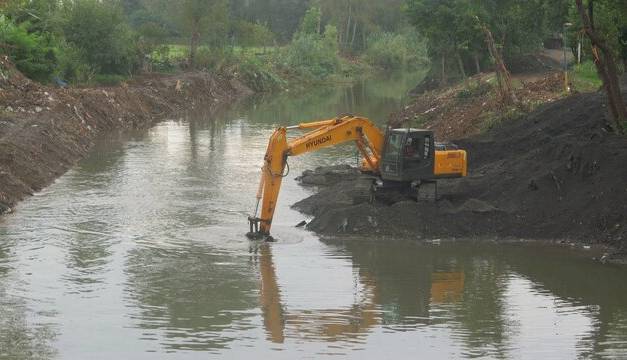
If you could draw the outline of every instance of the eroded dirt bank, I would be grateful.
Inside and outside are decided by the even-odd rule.
[[[17,202],[43,188],[65,172],[91,148],[94,138],[104,132],[117,129],[146,127],[174,112],[196,106],[202,106],[211,110],[251,93],[249,89],[231,77],[198,72],[164,76],[150,76],[140,77],[118,87],[78,88],[63,89],[43,86],[24,77],[5,59],[0,59],[0,214],[9,211]]]
[[[500,238],[561,239],[583,243],[605,244],[623,250],[627,249],[627,138],[615,135],[603,128],[606,120],[605,97],[600,94],[578,94],[543,106],[526,116],[506,122],[481,135],[455,142],[469,151],[470,173],[466,179],[439,181],[439,200],[434,203],[420,203],[400,199],[391,203],[369,203],[363,192],[368,181],[354,169],[344,167],[324,168],[304,173],[302,183],[321,186],[318,193],[294,205],[297,209],[314,216],[307,228],[322,234],[375,234],[424,238],[484,236],[494,236]]]

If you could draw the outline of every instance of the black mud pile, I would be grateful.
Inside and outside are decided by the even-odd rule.
[[[422,203],[401,199],[391,204],[379,202],[370,204],[362,189],[370,179],[355,174],[355,170],[321,169],[304,174],[302,181],[321,186],[318,193],[294,205],[298,209],[315,217],[307,228],[322,234],[377,234],[398,236],[405,235],[421,238],[448,237],[493,236],[500,238],[561,239],[586,243],[603,243],[625,249],[627,241],[627,137],[617,136],[607,130],[605,99],[601,94],[579,94],[544,106],[524,117],[507,122],[483,135],[456,142],[469,151],[470,173],[466,179],[439,181],[439,200],[434,203]]]

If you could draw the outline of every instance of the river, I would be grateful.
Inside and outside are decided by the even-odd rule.
[[[0,218],[0,359],[138,359],[275,358],[279,359],[348,358],[369,359],[392,358],[527,358],[532,359],[627,358],[627,268],[604,266],[590,260],[591,255],[568,249],[515,245],[495,245],[470,241],[421,243],[398,239],[322,239],[294,226],[306,217],[288,207],[313,191],[299,186],[294,178],[305,169],[342,162],[355,164],[357,151],[348,145],[290,160],[291,172],[284,183],[273,231],[279,241],[267,245],[246,240],[246,217],[253,208],[260,167],[269,136],[275,127],[352,112],[385,123],[388,114],[403,105],[405,92],[420,79],[420,73],[371,78],[353,85],[317,88],[307,92],[248,99],[214,115],[197,109],[160,123],[149,130],[109,135],[100,139],[90,155],[45,190],[20,204],[13,214]]]

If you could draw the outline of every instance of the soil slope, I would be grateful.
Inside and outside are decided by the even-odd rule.
[[[15,69],[6,58],[0,58],[0,213],[9,212],[17,202],[43,188],[70,168],[73,164],[84,156],[91,147],[95,137],[102,132],[117,129],[147,127],[173,112],[201,104],[210,110],[244,95],[251,91],[233,78],[200,72],[168,76],[151,76],[139,77],[128,83],[113,87],[63,89],[43,86],[26,78]]]
[[[321,184],[320,192],[294,205],[298,209],[315,217],[307,228],[323,234],[377,234],[397,236],[405,235],[421,238],[487,236],[577,241],[583,243],[601,243],[626,249],[627,235],[627,138],[608,132],[606,128],[606,99],[602,94],[576,94],[539,107],[536,111],[514,120],[506,121],[482,135],[475,136],[456,143],[469,151],[470,173],[466,179],[439,181],[439,200],[434,203],[418,203],[401,199],[388,203],[375,202],[371,205],[363,195],[363,185],[367,180],[349,169],[322,169],[304,174],[303,183]]]

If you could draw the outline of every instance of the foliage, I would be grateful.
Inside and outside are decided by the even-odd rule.
[[[62,27],[64,36],[68,43],[81,50],[87,63],[98,72],[106,74],[130,74],[138,67],[140,55],[137,51],[136,36],[126,21],[121,7],[115,2],[103,2],[96,0],[78,0],[70,3],[65,3],[64,14],[64,19]]]
[[[321,19],[322,15],[321,11],[319,7],[313,6],[307,10],[300,25],[299,30],[297,36],[316,34],[319,34],[320,31],[319,27],[321,23]]]
[[[227,49],[223,48],[212,48],[205,46],[199,48],[196,60],[196,67],[202,69],[212,70],[222,68],[226,64],[233,62],[233,56],[232,52]]]
[[[261,24],[240,20],[235,23],[233,31],[236,40],[239,45],[247,47],[262,46],[271,46],[274,40],[274,35],[269,28]]]
[[[287,52],[287,65],[293,70],[303,75],[310,76],[316,79],[322,79],[337,72],[340,66],[340,62],[338,54],[337,33],[337,29],[331,25],[327,25],[323,35],[302,33],[294,39]]]
[[[127,79],[126,77],[122,75],[110,74],[96,74],[93,78],[93,83],[100,85],[107,86],[114,86],[118,85],[123,82]]]
[[[587,61],[580,64],[575,65],[573,70],[572,81],[575,89],[579,91],[593,91],[597,90],[602,86],[602,82],[598,75],[596,67],[592,61]]]
[[[56,48],[57,66],[54,75],[61,79],[65,79],[75,84],[90,83],[96,74],[96,70],[85,61],[86,57],[83,51],[74,45],[63,42]]]
[[[469,71],[475,72],[480,71],[481,65],[489,62],[490,57],[486,48],[484,36],[480,28],[484,26],[491,31],[499,48],[506,60],[511,59],[528,52],[536,50],[542,45],[542,41],[560,29],[566,19],[569,0],[531,0],[527,1],[511,0],[406,0],[405,11],[410,21],[426,39],[432,63],[441,67],[443,61],[445,69],[441,69],[443,77],[446,68],[454,68],[459,76]]]
[[[466,86],[457,93],[456,96],[459,99],[468,99],[476,97],[480,97],[486,95],[491,91],[492,87],[488,82],[469,82]]]
[[[409,51],[407,41],[403,35],[386,32],[372,35],[368,41],[368,47],[365,53],[365,58],[371,65],[380,67],[386,69],[393,69],[400,68],[405,66]]]
[[[621,41],[621,36],[623,32],[627,32],[627,2],[618,0],[598,0],[594,2],[594,25],[597,30],[602,33],[605,40],[613,51],[614,55],[617,59],[627,59],[627,43],[623,44]],[[569,16],[568,21],[573,24],[566,29],[567,34],[566,41],[568,47],[572,48],[576,55],[576,44],[583,39],[583,52],[582,56],[584,60],[592,60],[592,53],[591,44],[588,38],[584,36],[580,36],[582,27],[581,18],[574,3],[569,7]]]
[[[29,25],[27,22],[20,25],[15,24],[4,16],[0,14],[0,51],[9,55],[17,68],[27,76],[33,79],[41,81],[48,81],[50,75],[54,69],[55,63],[55,57],[53,40],[50,36],[40,35],[36,33],[29,33],[28,29]]]
[[[275,71],[269,63],[265,62],[254,56],[248,56],[244,54],[238,58],[237,62],[236,71],[243,82],[253,90],[259,92],[264,92],[276,90],[285,87],[286,83]]]
[[[264,24],[274,34],[280,42],[285,43],[289,42],[298,28],[304,15],[310,4],[308,0],[257,0],[253,1],[247,0],[230,0],[230,12],[234,18],[241,19],[257,23]]]

